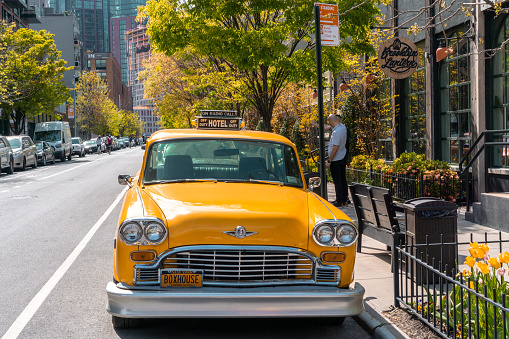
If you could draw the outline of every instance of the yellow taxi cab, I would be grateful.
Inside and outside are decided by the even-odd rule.
[[[186,130],[162,130],[153,134],[146,144],[141,170],[135,176],[119,175],[119,183],[128,185],[115,235],[113,260],[114,278],[107,285],[107,311],[111,314],[114,328],[135,327],[141,318],[241,317],[323,317],[340,325],[346,316],[357,315],[363,311],[364,288],[354,281],[354,265],[356,253],[357,228],[348,216],[313,192],[313,186],[321,185],[319,178],[312,178],[309,183],[305,181],[294,144],[284,137],[271,133],[239,130],[240,120],[230,112],[206,111],[197,119],[198,128]]]

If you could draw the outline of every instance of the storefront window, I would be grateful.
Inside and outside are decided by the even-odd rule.
[[[440,62],[440,78],[441,122],[440,127],[442,160],[446,161],[453,164],[458,164],[469,148],[471,143],[471,121],[470,98],[470,54],[469,39],[459,39],[465,32],[459,31],[449,36],[448,47],[452,48],[454,52],[445,59]]]
[[[378,145],[379,158],[391,161],[393,160],[392,143],[392,107],[391,84],[391,78],[386,78],[380,82],[378,96],[379,94],[379,102],[381,115],[380,120],[381,121],[379,134]]]
[[[491,120],[491,129],[496,130],[509,129],[509,47],[507,44],[493,57],[493,106]],[[490,148],[492,165],[495,167],[509,167],[509,147],[505,146],[495,146]],[[501,46],[509,37],[509,16],[500,29],[496,41],[495,46]],[[509,134],[500,134],[495,136],[491,141],[509,141]]]
[[[426,108],[425,79],[425,71],[424,52],[419,48],[420,61],[419,62],[420,69],[419,67],[405,82],[405,94],[404,98],[405,112],[404,120],[405,132],[405,150],[411,152],[415,152],[420,154],[424,154],[426,150]]]

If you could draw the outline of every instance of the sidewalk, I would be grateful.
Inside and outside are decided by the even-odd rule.
[[[365,300],[366,308],[373,317],[377,318],[377,314],[373,314],[373,310],[379,314],[383,311],[389,310],[393,304],[394,295],[393,290],[393,276],[391,272],[391,253],[387,250],[385,245],[368,237],[363,237],[362,253],[357,253],[357,257],[355,267],[355,281],[359,282],[366,289]],[[459,210],[458,221],[458,238],[459,242],[466,242],[471,240],[471,232],[474,241],[484,241],[485,237],[485,232],[488,233],[488,240],[499,240],[499,231],[485,226],[466,221],[464,216],[465,208]],[[459,260],[460,268],[466,267],[463,264],[468,253],[468,245],[459,246]],[[338,208],[351,218],[356,224],[357,222],[355,211],[352,204],[348,206]],[[328,183],[328,200],[333,201],[335,196],[333,183]],[[499,255],[498,246],[491,246],[490,253],[493,256]],[[509,239],[509,233],[501,232],[502,239]]]

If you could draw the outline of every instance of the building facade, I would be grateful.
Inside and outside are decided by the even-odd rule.
[[[125,38],[125,33],[137,27],[136,16],[130,16],[124,17],[112,18],[110,22],[110,38],[112,49],[112,53],[117,59],[120,64],[122,71],[122,80],[124,83],[128,83],[127,56],[127,41]]]
[[[125,38],[127,41],[127,56],[128,78],[128,85],[132,88],[133,102],[133,108],[143,124],[143,134],[151,134],[161,128],[160,119],[154,111],[155,107],[152,100],[144,98],[144,87],[143,80],[139,80],[139,75],[143,68],[144,62],[150,61],[151,50],[148,36],[146,35],[147,30],[144,25],[139,25],[138,27],[126,32]]]
[[[119,108],[128,111],[133,111],[133,104],[131,90],[122,82],[120,65],[112,53],[87,53],[87,69],[91,71],[96,71],[99,76],[105,80],[106,80],[109,92],[109,97],[115,104]]]
[[[509,207],[509,153],[507,141],[509,141],[509,68],[508,57],[509,15],[504,13],[498,15],[491,7],[475,1],[460,1],[450,9],[451,13],[465,5],[470,13],[469,17],[459,13],[447,20],[447,25],[437,24],[438,19],[417,35],[407,34],[407,28],[415,23],[423,26],[426,20],[422,17],[409,20],[415,12],[415,8],[429,8],[425,13],[428,18],[439,12],[438,2],[434,8],[432,0],[395,0],[391,7],[384,8],[386,18],[392,18],[392,26],[405,25],[395,35],[411,39],[419,48],[419,66],[411,76],[405,79],[387,79],[385,89],[393,101],[393,115],[389,133],[392,137],[380,139],[380,155],[386,158],[395,157],[406,151],[425,154],[427,158],[447,161],[456,170],[473,145],[477,142],[476,147],[484,147],[470,169],[473,180],[473,199],[477,202],[468,217],[475,221],[503,228],[500,217],[490,209],[493,205]],[[453,52],[441,60],[437,60],[437,50],[451,48]],[[508,198],[505,202],[493,202],[494,195]],[[502,1],[502,8],[509,8],[508,1]],[[464,159],[462,169],[469,162]]]

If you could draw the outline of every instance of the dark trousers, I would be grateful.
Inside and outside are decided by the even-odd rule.
[[[335,161],[331,162],[330,166],[330,170],[333,181],[335,187],[336,197],[336,203],[346,203],[348,200],[348,189],[346,177],[346,164],[342,164],[343,161]]]

